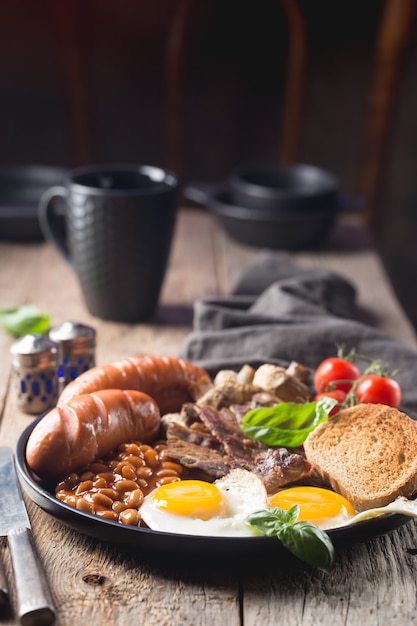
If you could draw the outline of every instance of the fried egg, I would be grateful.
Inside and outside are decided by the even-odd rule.
[[[146,496],[140,510],[141,519],[150,528],[154,530],[193,535],[216,536],[250,536],[262,534],[244,521],[250,514],[267,506],[267,494],[263,482],[251,472],[240,469],[234,469],[224,477],[211,483],[199,480],[183,480],[160,486]]]
[[[280,491],[268,499],[268,506],[288,510],[295,505],[299,505],[299,515],[296,521],[309,521],[320,528],[325,529],[335,528],[346,524],[355,514],[354,508],[350,502],[341,495],[328,489],[321,488],[310,486],[297,486]]]

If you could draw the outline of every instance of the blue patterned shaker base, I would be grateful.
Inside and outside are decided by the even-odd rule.
[[[55,404],[58,396],[58,381],[55,369],[50,369],[35,373],[16,373],[18,380],[18,398],[19,404],[22,410],[35,413],[44,411]]]
[[[72,381],[81,374],[95,366],[94,355],[89,354],[72,359],[69,357],[65,357],[58,368],[58,376],[60,380],[63,380],[65,385]]]

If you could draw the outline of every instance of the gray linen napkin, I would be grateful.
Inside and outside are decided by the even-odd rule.
[[[336,355],[339,345],[347,352],[353,349],[371,359],[381,359],[391,371],[396,371],[395,377],[401,386],[403,394],[401,409],[417,420],[417,351],[386,335],[364,322],[363,313],[356,305],[356,292],[354,286],[337,274],[321,270],[306,270],[265,252],[245,271],[231,296],[200,299],[194,304],[194,328],[183,344],[180,356],[200,365],[213,374],[220,368],[238,369],[244,362],[256,367],[264,361],[286,366],[290,361],[295,360],[314,370],[324,358]],[[358,363],[362,369],[367,364]]]

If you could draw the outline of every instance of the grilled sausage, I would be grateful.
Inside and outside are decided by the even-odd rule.
[[[142,391],[153,397],[159,406],[161,414],[178,411],[185,402],[194,400],[211,385],[211,379],[205,370],[187,361],[173,357],[167,356],[144,355],[128,358],[105,365],[92,368],[79,376],[65,387],[58,400],[58,406],[62,406],[75,396],[96,391],[100,389],[132,389]]]
[[[158,405],[151,397],[140,391],[124,391],[116,389],[106,389],[74,397],[64,405],[51,410],[39,421],[31,433],[27,442],[26,459],[29,467],[40,477],[47,480],[57,480],[72,472],[81,470],[94,460],[101,457],[117,447],[120,443],[137,440],[147,444],[155,439],[159,432],[161,420]]]

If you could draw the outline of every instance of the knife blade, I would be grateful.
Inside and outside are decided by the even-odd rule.
[[[23,625],[46,624],[52,624],[55,620],[55,612],[45,574],[39,560],[33,540],[30,523],[17,479],[13,451],[4,445],[0,450],[0,536],[6,536],[9,547],[16,590],[19,620]]]

